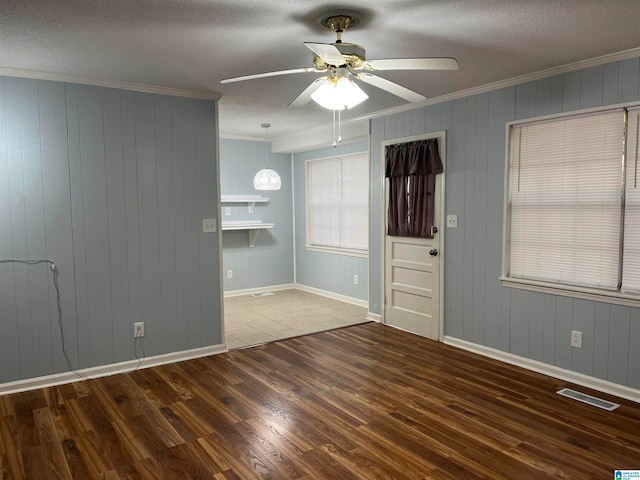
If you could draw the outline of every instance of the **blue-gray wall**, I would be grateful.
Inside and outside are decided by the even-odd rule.
[[[66,347],[75,369],[134,359],[133,321],[145,321],[145,352],[149,356],[221,343],[221,318],[218,234],[202,234],[202,218],[217,218],[216,157],[216,102],[45,81],[0,77],[0,258],[53,258],[59,270]],[[62,352],[52,277],[46,265],[0,264],[0,383],[68,371]]]
[[[368,301],[368,262],[366,258],[312,251],[306,250],[306,211],[305,162],[309,160],[325,158],[364,152],[368,152],[368,144],[357,143],[294,154],[293,159],[294,171],[295,193],[296,281],[300,284],[361,300]],[[353,285],[353,277],[356,273],[359,277],[359,285]]]
[[[265,165],[265,143],[221,138],[220,145],[220,166],[221,192],[226,195],[259,194],[269,197],[269,203],[256,203],[253,215],[248,213],[246,204],[222,204],[221,220],[260,220],[275,224],[274,229],[264,230],[259,234],[254,248],[249,248],[247,231],[227,231],[223,233],[224,292],[294,283],[294,255],[296,264],[296,283],[366,301],[368,293],[368,260],[363,258],[307,251],[305,247],[306,234],[305,185],[305,160],[368,151],[368,145],[361,143],[288,155],[269,153],[269,165],[278,172],[282,180],[282,190],[258,192],[253,189],[253,175]],[[295,191],[296,251],[293,246],[293,227],[294,209],[292,195],[292,187]],[[227,279],[225,273],[229,269],[233,270],[233,279]],[[359,275],[359,285],[353,285],[353,274]],[[232,215],[226,217],[225,210],[229,206]],[[294,164],[294,175],[292,183],[291,168],[292,160]]]
[[[381,224],[381,141],[390,139],[443,130],[447,131],[446,170],[446,213],[458,215],[459,228],[446,230],[445,271],[445,330],[447,335],[634,388],[640,388],[640,309],[502,287],[500,282],[502,251],[506,122],[514,120],[638,100],[640,96],[640,62],[637,58],[547,78],[373,120],[371,135],[372,174],[371,179],[372,196],[379,200],[372,205],[371,252],[379,252],[383,234]],[[381,294],[381,266],[380,255],[370,256],[371,310],[379,314]],[[583,349],[573,349],[569,346],[571,329],[583,331]]]
[[[269,146],[265,151],[265,142],[220,139],[220,166],[221,194],[226,195],[261,195],[269,198],[268,202],[255,204],[254,213],[249,215],[247,203],[222,203],[221,221],[252,220],[259,220],[276,225],[271,229],[264,229],[258,235],[254,248],[249,248],[248,231],[224,231],[223,236],[224,292],[294,283],[293,263],[293,220],[291,166],[291,156],[287,154],[272,154]],[[265,155],[268,151],[269,166],[281,176],[282,186],[278,191],[256,191],[253,186],[253,178],[259,170],[265,168]],[[233,270],[233,279],[226,278],[226,273],[229,269]],[[225,216],[225,210],[228,206],[231,210],[231,216]]]

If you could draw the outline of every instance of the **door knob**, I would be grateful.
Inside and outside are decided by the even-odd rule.
[[[429,254],[432,256],[436,256],[438,255],[438,251],[435,249],[433,249],[429,251]]]

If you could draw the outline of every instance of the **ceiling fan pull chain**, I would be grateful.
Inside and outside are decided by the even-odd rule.
[[[335,147],[337,146],[336,137],[336,120],[335,115],[336,117],[336,111],[334,110],[332,110],[333,114],[333,139],[332,146]]]
[[[338,143],[341,143],[342,140],[341,135],[341,112],[339,109],[338,114]]]

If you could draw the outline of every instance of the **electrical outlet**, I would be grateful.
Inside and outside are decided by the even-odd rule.
[[[572,331],[571,334],[571,347],[578,348],[582,349],[582,337],[583,333],[579,331]]]
[[[458,226],[458,220],[457,215],[453,214],[449,215],[447,215],[447,228],[457,228]]]
[[[359,278],[357,274],[353,276],[353,281],[354,285],[358,285],[359,281]]]
[[[231,208],[229,207],[225,207],[225,214],[226,216],[230,216],[231,214]]]
[[[144,337],[144,322],[134,322],[134,338]]]
[[[231,269],[227,270],[227,277],[228,279],[232,279],[233,277],[233,270],[229,270]]]

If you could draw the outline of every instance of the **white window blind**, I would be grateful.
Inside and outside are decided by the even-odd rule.
[[[368,168],[368,156],[363,155],[346,158],[342,160],[342,194],[341,217],[341,246],[347,248],[368,249]]]
[[[352,250],[368,250],[368,154],[362,154],[307,162],[307,245]]]
[[[623,264],[622,290],[628,292],[640,292],[640,172],[639,143],[638,139],[640,135],[640,109],[629,110],[628,125],[627,162],[625,201],[624,246]]]
[[[340,246],[340,196],[341,191],[340,178],[340,162],[336,160],[308,162],[308,235],[310,239],[309,243],[327,246]]]
[[[509,275],[513,277],[608,289],[618,289],[619,280],[621,220],[622,164],[624,126],[622,110],[617,111],[568,117],[512,127],[510,135],[510,230]]]

